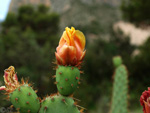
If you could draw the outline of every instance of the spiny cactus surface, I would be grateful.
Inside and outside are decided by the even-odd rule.
[[[48,97],[42,102],[40,112],[38,113],[80,113],[80,112],[74,103],[74,101],[71,97],[67,97],[59,95],[55,95],[57,96]]]
[[[57,88],[60,94],[65,95],[65,96],[68,95],[72,94],[78,86],[80,77],[80,72],[78,68],[73,66],[58,66],[57,70],[56,71],[56,78]]]
[[[36,93],[32,88],[27,85],[29,84],[24,84],[26,85],[21,86],[16,89],[11,93],[10,94],[10,99],[11,103],[15,106],[14,107],[20,111],[20,113],[38,113],[38,112],[40,108],[40,102]]]
[[[128,84],[128,73],[126,67],[124,65],[120,65],[120,66],[116,68],[114,76],[113,92],[112,102],[111,107],[111,113],[128,113],[127,104],[128,104],[127,102]]]

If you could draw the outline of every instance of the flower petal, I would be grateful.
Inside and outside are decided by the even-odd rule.
[[[62,60],[63,59],[66,65],[67,64],[68,64],[75,61],[72,60],[76,59],[76,50],[73,46],[69,46],[65,45],[61,48],[59,49],[61,50],[57,51],[57,55],[58,53]]]
[[[59,56],[59,54],[55,52],[55,54],[57,61],[58,64],[65,64],[63,59]]]
[[[1,90],[6,90],[6,87],[5,86],[1,86],[0,89]]]
[[[147,113],[150,113],[150,105],[146,102],[144,100],[145,107],[145,111],[143,112]]]
[[[78,30],[76,30],[74,36],[74,41],[76,44],[77,45],[81,48],[82,52],[84,50],[86,41],[85,38],[84,34],[80,31]]]

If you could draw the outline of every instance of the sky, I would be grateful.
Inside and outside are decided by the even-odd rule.
[[[9,7],[9,3],[10,5],[11,0],[0,0],[0,21],[3,21],[5,18],[7,14]]]

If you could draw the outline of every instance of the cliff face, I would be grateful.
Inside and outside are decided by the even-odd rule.
[[[93,26],[93,22],[98,24],[97,25],[97,26],[101,25],[104,29],[108,29],[113,22],[118,18],[118,7],[120,3],[120,0],[50,0],[51,2],[51,9],[56,12],[60,14],[60,28],[63,29],[64,29],[65,26],[72,26],[72,25],[76,27],[81,26],[87,26],[87,25],[91,26],[91,23]]]
[[[38,4],[44,4],[51,7],[50,9],[53,11],[58,13],[59,15],[60,13],[60,28],[61,30],[65,28],[67,26],[85,26],[89,25],[90,26],[94,24],[96,25],[94,26],[100,26],[104,29],[109,29],[111,25],[118,17],[118,6],[121,0],[11,0],[9,11],[17,12],[18,7],[25,4],[30,4],[34,6],[35,6]]]
[[[60,13],[64,13],[65,12],[72,7],[73,7],[73,5],[75,2],[79,4],[79,5],[83,5],[84,8],[84,5],[94,6],[97,5],[106,4],[111,6],[115,6],[114,7],[119,5],[121,0],[50,0],[51,2],[51,6],[54,11]]]
[[[43,4],[47,6],[50,6],[51,5],[50,0],[11,0],[11,2],[9,8],[9,12],[17,12],[18,7],[20,7],[22,5],[31,4],[29,5],[37,6],[39,4]]]

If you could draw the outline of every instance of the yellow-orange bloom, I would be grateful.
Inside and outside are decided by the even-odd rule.
[[[79,30],[75,30],[75,29],[73,26],[71,29],[67,27],[66,26],[66,30],[64,31],[62,36],[59,42],[59,44],[56,50],[55,54],[57,62],[60,65],[67,65],[78,66],[82,61],[85,55],[86,50],[85,52],[84,48],[85,50],[85,44],[86,42],[84,34],[80,31]]]

